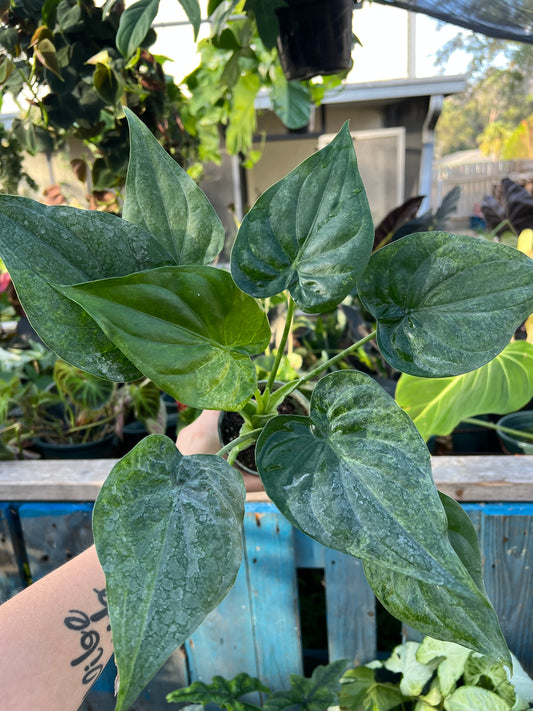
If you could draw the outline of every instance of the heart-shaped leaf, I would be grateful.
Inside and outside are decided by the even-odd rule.
[[[228,272],[208,266],[164,267],[119,278],[103,280],[70,286],[56,286],[59,291],[81,305],[97,322],[111,340],[142,372],[162,389],[181,402],[199,408],[233,410],[240,409],[256,388],[256,370],[249,356],[261,353],[270,342],[270,328],[264,312],[256,301],[243,293],[235,286]]]
[[[533,345],[524,341],[517,341],[510,344],[490,362],[475,371],[454,377],[444,378],[424,378],[402,374],[398,382],[396,392],[396,401],[410,415],[422,436],[427,440],[432,435],[448,435],[465,418],[488,413],[506,414],[521,409],[533,396]]]
[[[57,206],[49,207],[22,197],[0,195],[0,254],[15,284],[22,305],[32,325],[45,343],[63,359],[98,376],[118,381],[135,380],[141,374],[109,340],[93,320],[78,306],[51,287],[52,282],[70,284],[119,275],[172,263],[170,256],[148,233],[138,227],[107,213]]]
[[[402,372],[425,377],[442,377],[461,374],[480,367],[494,358],[509,342],[516,329],[533,311],[533,261],[513,248],[472,237],[452,235],[442,232],[412,234],[374,253],[362,278],[358,283],[358,293],[365,306],[377,320],[377,340],[383,355],[389,363]]]
[[[127,59],[133,55],[144,40],[159,9],[159,0],[139,0],[127,8],[122,14],[116,38],[116,46],[123,56]]]
[[[150,434],[113,468],[103,486],[94,507],[93,526],[98,556],[106,575],[106,585],[113,640],[120,681],[116,711],[127,709],[167,658],[220,602],[232,585],[242,560],[242,527],[245,493],[242,477],[221,458],[211,455],[182,456],[168,437]]]
[[[470,574],[470,580],[465,580],[462,591],[447,583],[438,586],[432,585],[418,577],[392,570],[378,559],[365,559],[363,563],[365,574],[372,589],[385,608],[395,616],[419,631],[434,638],[456,643],[495,658],[512,667],[511,657],[501,631],[496,614],[484,591],[481,556],[476,534],[471,521],[460,505],[442,493],[441,498],[448,521],[448,540],[465,568]]]
[[[338,304],[351,290],[366,266],[371,252],[374,232],[370,210],[358,169],[352,140],[346,123],[334,140],[327,146],[307,159],[284,178],[270,188],[260,197],[242,222],[232,251],[231,264],[232,275],[240,289],[253,296],[263,298],[272,296],[288,289],[298,306],[306,312],[323,312]]]
[[[128,168],[123,216],[127,220],[136,224],[150,232],[173,257],[176,264],[204,264],[212,261],[223,247],[225,233],[223,225],[203,192],[171,156],[165,151],[145,125],[129,109],[124,109],[128,120],[130,131],[130,159]]]
[[[363,558],[376,558],[394,570],[405,571],[440,585],[451,575],[455,565],[455,555],[445,539],[446,518],[432,479],[429,452],[410,418],[372,378],[358,371],[336,371],[319,381],[313,393],[309,417],[281,415],[268,422],[258,440],[256,448],[257,467],[268,495],[286,517],[296,526],[326,546]]]
[[[267,494],[291,523],[325,545],[361,558],[370,571],[369,582],[390,611],[430,636],[443,638],[503,656],[506,650],[493,609],[484,595],[477,587],[448,539],[448,520],[432,479],[430,459],[427,448],[410,419],[372,378],[357,371],[336,371],[319,381],[312,395],[310,417],[279,416],[269,421],[256,444],[256,462]],[[396,602],[400,595],[394,583],[406,580],[403,606]],[[472,545],[468,537],[463,536],[465,549]],[[472,619],[480,626],[466,625]],[[447,604],[450,599],[457,608]]]

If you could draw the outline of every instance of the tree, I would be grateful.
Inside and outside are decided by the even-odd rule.
[[[492,66],[485,67],[468,86],[464,94],[448,98],[445,103],[437,128],[436,154],[440,156],[456,151],[477,148],[479,144],[486,153],[499,156],[504,146],[505,141],[518,125],[533,112],[533,101],[530,75],[510,62],[507,67],[499,68]],[[472,60],[477,67],[482,59],[476,52]],[[533,48],[524,53],[533,60]]]

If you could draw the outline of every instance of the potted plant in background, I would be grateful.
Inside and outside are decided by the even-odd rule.
[[[279,33],[277,43],[280,59],[284,73],[289,81],[309,79],[318,75],[331,75],[348,71],[352,64],[351,56],[354,39],[352,32],[352,16],[354,8],[354,0],[330,0],[326,3],[316,0],[287,0],[287,2],[274,3],[279,24]]]
[[[409,641],[395,647],[388,658],[374,660],[363,666],[351,668],[349,660],[339,660],[324,666],[316,667],[310,679],[291,674],[291,689],[272,691],[258,679],[242,673],[230,680],[216,675],[209,684],[197,681],[189,686],[170,693],[166,699],[172,703],[188,702],[204,708],[211,702],[228,711],[257,711],[261,708],[271,711],[293,711],[297,709],[344,711],[429,711],[433,710],[460,711],[526,711],[533,701],[533,682],[522,668],[517,659],[513,657],[513,675],[508,675],[506,668],[489,657],[477,654],[458,645],[426,637],[420,642]],[[260,694],[263,702],[259,707],[250,693]]]
[[[371,255],[375,231],[347,125],[332,142],[263,194],[242,222],[231,257],[231,273],[208,265],[222,248],[224,230],[206,198],[130,111],[131,146],[123,218],[60,206],[46,207],[20,197],[0,196],[0,250],[30,320],[45,342],[64,358],[99,377],[121,381],[137,380],[141,373],[179,401],[197,408],[239,411],[244,421],[239,437],[219,452],[233,459],[240,450],[256,442],[256,465],[266,492],[290,522],[320,542],[360,558],[372,589],[390,612],[423,633],[464,645],[512,664],[498,621],[479,579],[477,541],[470,519],[457,503],[435,490],[428,450],[411,419],[371,377],[351,369],[322,374],[374,337],[384,358],[397,370],[424,377],[452,376],[481,367],[498,355],[533,309],[533,260],[508,246],[440,232],[409,235]],[[93,525],[98,554],[106,575],[109,609],[120,681],[116,709],[126,709],[166,658],[220,601],[233,583],[242,558],[241,528],[245,494],[242,477],[221,455],[182,455],[167,436],[153,435],[144,439],[113,468],[95,504]],[[303,375],[273,388],[296,309],[313,314],[333,309],[355,288],[377,325],[369,335]],[[259,391],[253,356],[263,353],[272,335],[261,300],[287,293],[287,318],[265,389]],[[313,384],[309,415],[277,415],[277,407],[290,392]]]

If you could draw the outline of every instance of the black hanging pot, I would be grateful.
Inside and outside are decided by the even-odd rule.
[[[287,0],[287,6],[276,9],[279,25],[278,50],[284,74],[289,81],[309,79],[313,76],[335,74],[348,70],[351,66],[352,36],[352,15],[354,7],[354,0]]]

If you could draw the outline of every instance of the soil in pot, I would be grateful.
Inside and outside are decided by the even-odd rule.
[[[220,437],[223,445],[228,444],[239,436],[240,430],[244,422],[243,418],[237,412],[224,412],[221,417],[219,428]],[[240,468],[249,473],[257,475],[255,460],[255,443],[251,446],[239,453],[236,460]],[[279,414],[290,414],[307,415],[308,412],[302,403],[291,395],[283,401],[277,409]]]

